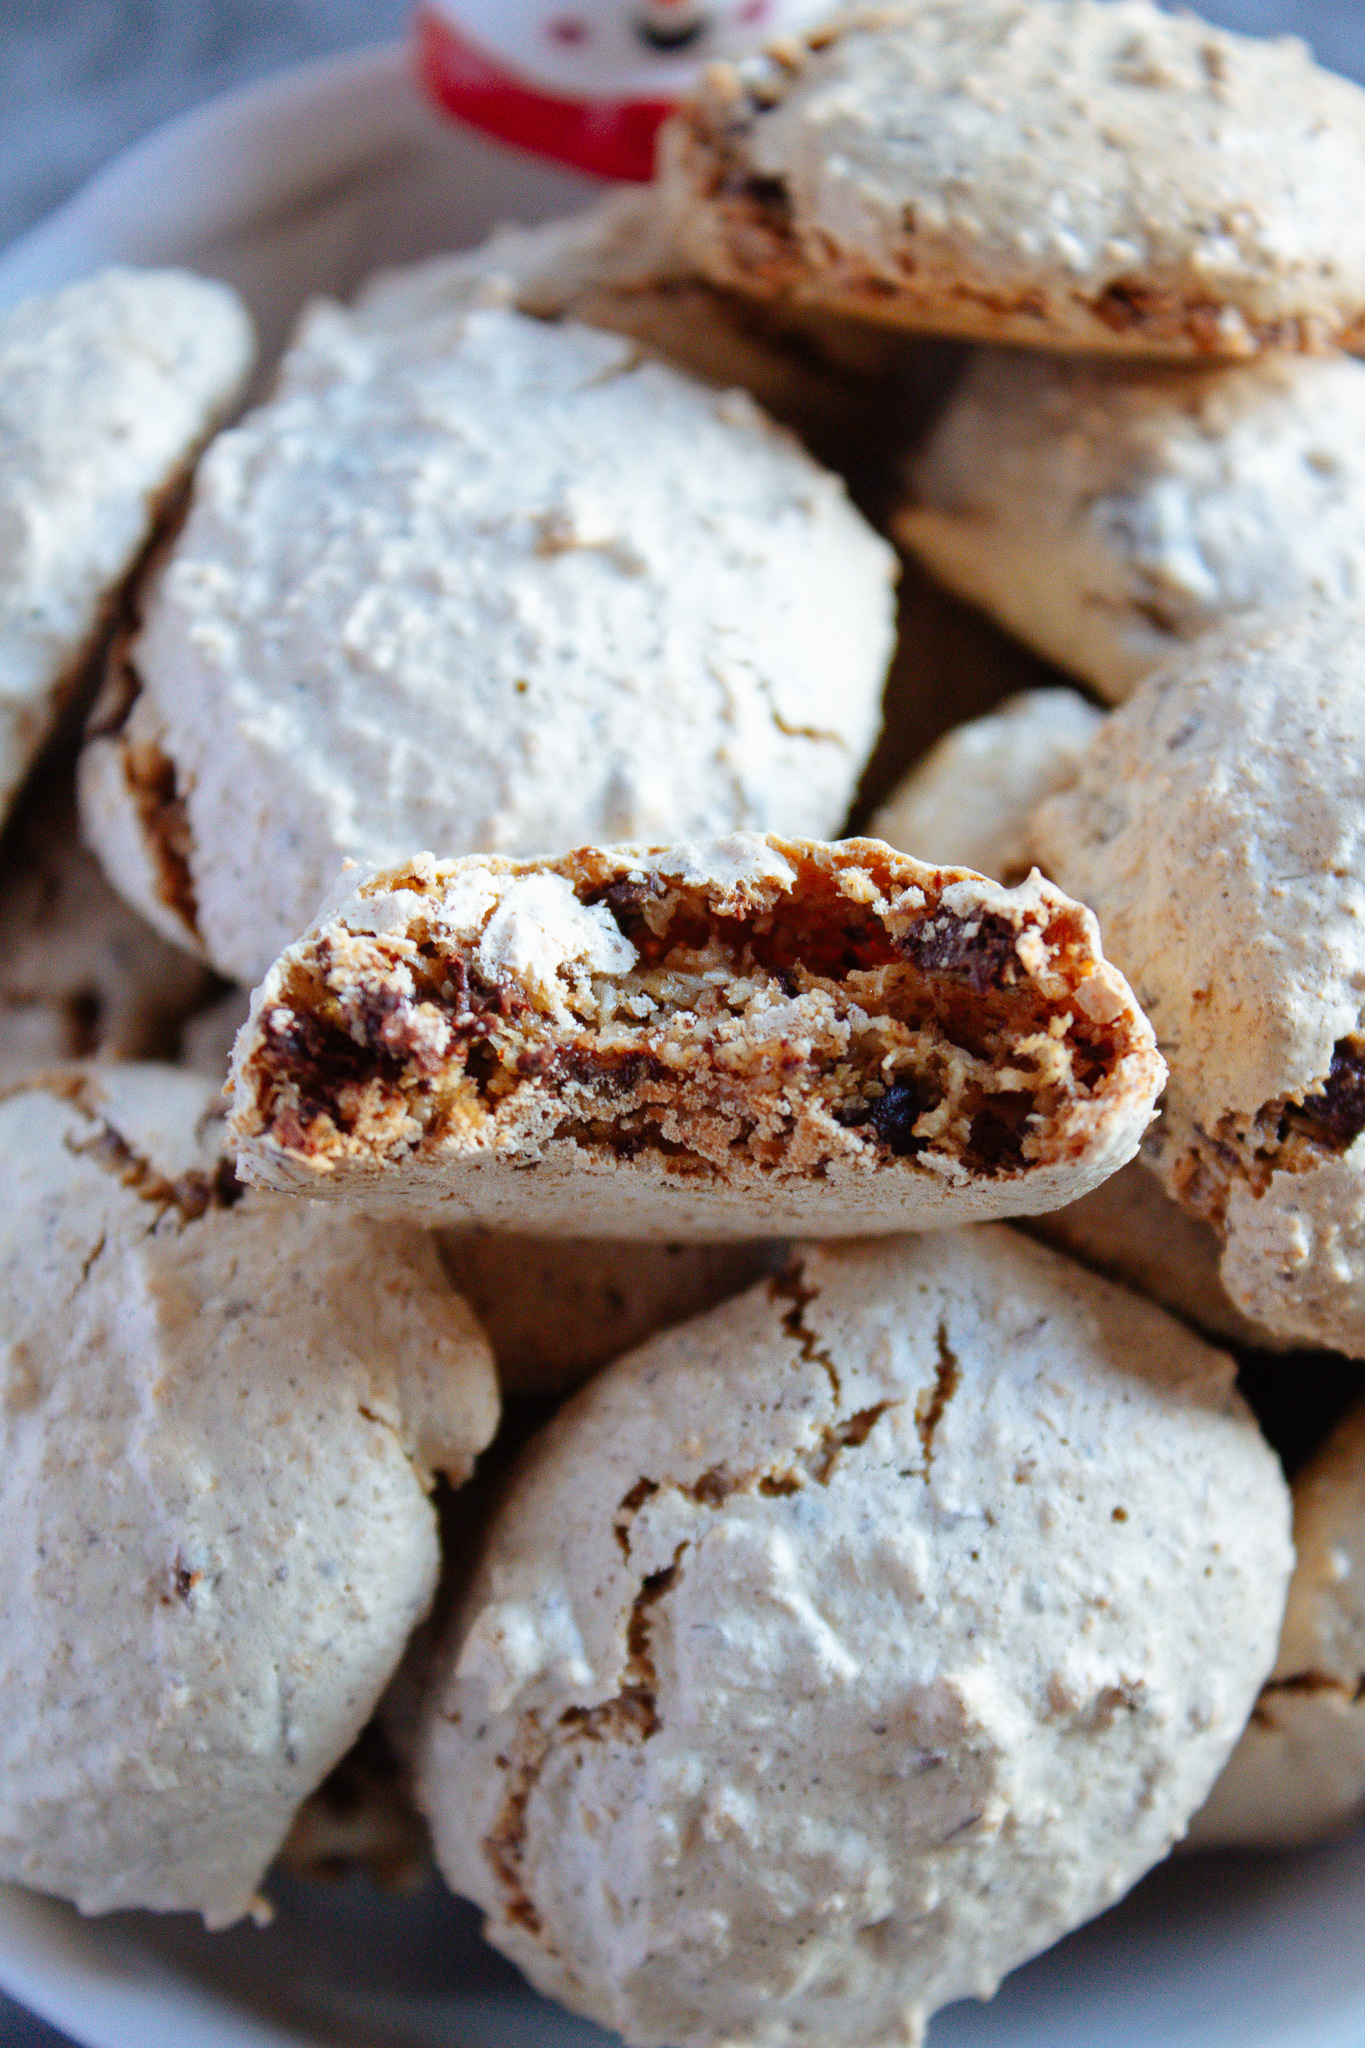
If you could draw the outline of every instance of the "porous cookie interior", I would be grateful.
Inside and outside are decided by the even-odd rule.
[[[832,1158],[949,1158],[974,1176],[1008,1175],[1079,1152],[1086,1137],[1070,1130],[1067,1111],[1102,1094],[1141,1028],[1135,1012],[1111,1000],[1092,1016],[1074,997],[1096,964],[1085,912],[1063,900],[962,913],[944,908],[941,892],[962,876],[917,868],[916,914],[904,915],[905,879],[889,849],[863,841],[847,870],[798,858],[796,885],[765,906],[723,915],[707,890],[599,857],[556,863],[582,905],[603,905],[636,957],[627,971],[604,974],[568,965],[553,993],[539,993],[522,978],[480,974],[469,939],[456,944],[440,923],[440,890],[417,874],[385,877],[387,886],[425,892],[432,912],[415,908],[396,937],[325,926],[288,955],[279,999],[265,1009],[245,1072],[258,1124],[294,1153],[317,1155],[570,1141],[597,1154],[661,1156],[675,1173],[753,1168],[818,1174]],[[876,906],[878,883],[898,898],[894,931]]]
[[[1225,1116],[1209,1132],[1194,1124],[1184,1152],[1174,1167],[1174,1190],[1186,1208],[1221,1228],[1232,1183],[1245,1182],[1258,1197],[1264,1194],[1275,1172],[1303,1173],[1327,1159],[1342,1156],[1365,1130],[1365,1033],[1357,1032],[1336,1042],[1327,1076],[1319,1091],[1306,1094],[1301,1101],[1282,1097],[1262,1106],[1253,1117]]]

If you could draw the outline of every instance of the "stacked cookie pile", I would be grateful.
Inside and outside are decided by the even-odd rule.
[[[215,1925],[258,1910],[268,1866],[336,1850],[323,1781],[390,1751],[381,1847],[405,1849],[402,1791],[426,1820],[439,1868],[536,1984],[641,2045],[900,2041],[1118,1897],[1180,1838],[1294,1842],[1348,1823],[1365,1801],[1365,1451],[1356,1408],[1316,1452],[1290,1491],[1237,1381],[1238,1354],[1297,1444],[1314,1375],[1354,1393],[1365,1345],[1365,1055],[1357,561],[1365,561],[1365,461],[1351,445],[1364,300],[1365,96],[1290,44],[1247,41],[1132,0],[898,0],[713,74],[665,132],[657,184],[307,310],[266,400],[222,432],[250,372],[249,325],[228,292],[178,274],[107,273],[0,319],[5,532],[0,753],[12,795],[0,986],[1,1386],[0,1871],[82,1906],[194,1907]],[[923,649],[881,526],[941,579],[1118,710],[1052,681],[950,731],[888,796],[923,730],[954,727],[982,687]],[[980,344],[950,380],[926,333]],[[992,672],[1028,680],[1028,656],[997,639]],[[101,677],[78,750],[71,714]]]

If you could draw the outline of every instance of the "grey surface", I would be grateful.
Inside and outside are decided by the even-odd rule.
[[[0,2048],[73,2048],[66,2036],[59,2034],[0,1995]]]
[[[296,62],[400,34],[410,10],[405,0],[116,0],[0,0],[0,245],[64,199],[86,176],[120,149],[181,110],[216,93]],[[1322,61],[1365,79],[1365,0],[1207,0],[1201,12],[1227,25],[1261,33],[1289,30],[1309,39]],[[66,2039],[0,1995],[0,2048],[72,2048]]]
[[[66,2036],[58,2033],[0,1994],[0,2048],[76,2048]]]
[[[410,10],[405,0],[112,0],[2,0],[0,7],[0,245],[68,195],[86,175],[131,141],[201,99],[301,60],[400,34]]]

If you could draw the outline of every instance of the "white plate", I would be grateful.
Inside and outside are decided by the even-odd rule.
[[[411,87],[401,52],[384,50],[308,68],[211,104],[131,150],[51,218],[0,255],[0,305],[111,261],[187,263],[232,281],[248,295],[272,352],[302,300],[314,291],[347,292],[368,269],[477,239],[499,220],[546,218],[573,205],[590,189],[585,181],[516,156],[428,115]],[[88,1922],[60,1904],[0,1886],[0,1985],[90,2048],[536,2048],[584,2048],[607,2037],[536,1999],[477,1937],[477,1915],[435,1888],[416,1899],[381,1898],[359,1884],[332,1889],[278,1884],[275,1925],[210,1936],[188,1918],[125,1914]],[[1012,1977],[992,2005],[959,2004],[933,2023],[930,2048],[1365,2048],[1365,1833],[1335,1849],[1284,1859],[1190,1859],[1155,1873],[1129,1901]]]

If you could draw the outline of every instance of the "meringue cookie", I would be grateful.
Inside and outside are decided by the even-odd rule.
[[[895,537],[958,595],[979,605],[1038,652],[1120,702],[1140,679],[1239,609],[1287,607],[1314,597],[1347,602],[1365,600],[1365,365],[1349,356],[1272,356],[1244,366],[1199,369],[1062,360],[1016,351],[981,350],[908,473],[911,497],[891,519]]]
[[[1351,1412],[1293,1483],[1294,1538],[1298,1561],[1291,1581],[1278,1659],[1240,1743],[1207,1804],[1191,1825],[1190,1841],[1195,1847],[1295,1847],[1346,1831],[1365,1811],[1365,1405]]]
[[[417,1739],[417,1789],[446,1879],[486,1910],[485,1932],[542,1990],[648,2048],[784,2048],[815,2040],[862,2048],[918,2040],[925,2015],[957,1996],[989,1996],[1002,1974],[1123,1894],[1181,1833],[1236,1739],[1271,1661],[1292,1558],[1285,1481],[1234,1388],[1234,1363],[1156,1310],[1009,1231],[981,1230],[807,1249],[787,1276],[651,1341],[594,1379],[526,1451],[505,1496],[433,1684]]]
[[[1129,976],[1170,1063],[1170,1085],[1144,1153],[1172,1195],[1222,1237],[1221,1279],[1237,1309],[1279,1336],[1365,1356],[1365,776],[1359,742],[1365,726],[1365,616],[1347,608],[1307,607],[1290,615],[1236,621],[1144,684],[1097,732],[1074,788],[1041,804],[1031,827],[1042,867],[1095,911],[1112,954]]]
[[[255,356],[251,322],[238,297],[225,286],[178,270],[145,271],[111,268],[0,313],[0,812],[3,816],[108,623],[112,601],[200,446],[241,393]]]
[[[1355,341],[1365,318],[1365,226],[1352,200],[1365,172],[1365,92],[1317,66],[1302,42],[1248,38],[1135,0],[902,0],[893,5],[853,5],[747,62],[714,65],[660,136],[660,175],[685,249],[710,278],[765,296],[789,296],[887,323],[1052,349],[1240,357],[1260,349]]]
[[[134,1905],[198,1910],[215,1927],[256,1909],[260,1882],[301,1804],[356,1738],[434,1594],[440,1555],[429,1490],[438,1469],[460,1481],[496,1427],[497,1401],[488,1346],[421,1233],[250,1194],[233,1181],[211,1085],[167,1067],[112,1066],[51,1077],[0,1102],[6,1198],[0,1208],[0,1875],[70,1898],[86,1913]]]
[[[276,396],[215,444],[199,471],[187,524],[144,595],[144,626],[127,652],[131,709],[89,745],[81,765],[84,827],[121,892],[168,936],[202,953],[228,978],[253,984],[307,924],[345,857],[397,861],[418,847],[528,854],[590,840],[718,833],[741,827],[837,830],[878,729],[881,685],[892,645],[894,555],[851,506],[844,488],[740,393],[710,391],[615,336],[478,302],[395,325],[324,303],[309,312],[283,365]]]

